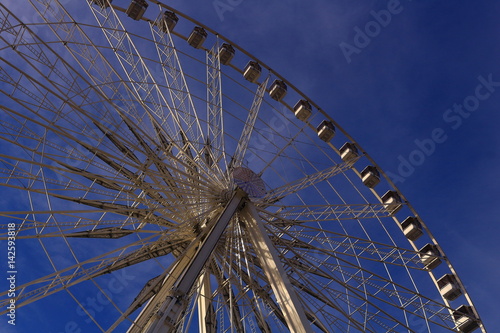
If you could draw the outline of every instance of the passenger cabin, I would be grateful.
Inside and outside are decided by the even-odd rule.
[[[361,172],[361,177],[363,182],[366,187],[372,188],[376,186],[380,181],[380,175],[376,167],[372,166],[366,166]]]
[[[231,61],[233,58],[235,54],[235,49],[229,44],[225,43],[220,47],[219,52],[219,57],[220,63],[224,65],[228,65]]]
[[[202,27],[196,26],[191,33],[187,40],[189,45],[195,48],[200,48],[206,39],[208,35],[207,33]]]
[[[308,119],[312,113],[312,108],[310,104],[307,100],[301,99],[295,104],[294,109],[294,113],[297,118],[302,121],[304,121]]]
[[[146,0],[132,0],[127,10],[126,9],[126,14],[130,17],[135,20],[140,20],[142,17],[148,6],[149,6]]]
[[[465,333],[470,333],[474,331],[479,328],[479,324],[473,311],[471,306],[467,305],[463,305],[453,312],[453,317],[457,328],[460,332]]]
[[[462,294],[462,291],[459,286],[458,282],[454,274],[446,274],[437,280],[437,284],[440,291],[440,292],[444,298],[450,301],[454,300]]]
[[[435,245],[433,244],[428,243],[418,251],[422,262],[424,265],[426,269],[431,270],[438,266],[441,262],[440,255],[439,251]]]
[[[332,122],[327,120],[323,120],[317,128],[317,133],[319,138],[324,141],[328,142],[334,137],[335,133],[335,128]]]
[[[173,31],[179,19],[175,13],[170,11],[165,11],[162,18],[159,26],[163,32]]]
[[[101,7],[102,8],[107,8],[109,7],[111,2],[113,1],[111,0],[93,0],[93,3]]]
[[[287,92],[287,87],[285,83],[281,80],[276,79],[273,83],[270,88],[269,94],[271,98],[277,101],[281,101],[283,99]]]
[[[410,240],[413,241],[417,240],[423,233],[421,225],[419,221],[416,217],[408,216],[401,224],[401,226],[403,230],[404,235]]]
[[[246,80],[251,81],[249,82],[255,83],[259,78],[261,74],[261,67],[258,63],[254,61],[250,61],[246,66],[243,74]]]
[[[339,150],[340,155],[341,159],[345,162],[350,162],[358,157],[359,155],[358,151],[354,143],[346,142]]]
[[[389,214],[393,215],[394,214],[401,209],[402,205],[401,199],[399,195],[396,191],[393,191],[389,190],[381,197],[382,201],[386,206],[386,208]]]

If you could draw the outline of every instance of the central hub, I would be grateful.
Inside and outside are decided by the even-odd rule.
[[[238,167],[233,170],[233,179],[236,185],[244,191],[251,197],[259,198],[263,197],[266,193],[265,184],[263,180],[255,173],[251,170],[247,168],[242,167]]]

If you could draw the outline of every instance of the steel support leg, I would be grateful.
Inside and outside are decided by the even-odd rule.
[[[238,189],[215,223],[209,223],[210,230],[203,239],[194,242],[189,246],[184,254],[176,260],[169,270],[169,275],[166,277],[162,286],[158,293],[151,299],[141,312],[129,331],[132,333],[140,332],[149,333],[163,333],[173,331],[176,324],[187,307],[188,295],[190,291],[199,277],[213,251],[232,217],[240,208],[245,199],[246,195],[244,192]]]
[[[240,214],[244,220],[257,256],[268,279],[278,303],[282,311],[290,331],[294,333],[300,333],[313,332],[310,323],[307,319],[305,312],[287,276],[283,266],[262,223],[255,207],[251,202],[247,202]]]
[[[198,307],[198,311],[199,333],[216,333],[216,320],[214,311],[211,299],[212,294],[210,286],[210,275],[206,269],[205,272],[200,276],[199,281],[198,296],[197,303]]]

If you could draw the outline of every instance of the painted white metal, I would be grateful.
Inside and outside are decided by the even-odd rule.
[[[231,165],[233,168],[241,166],[253,132],[255,123],[257,119],[264,96],[268,82],[270,77],[268,76],[258,87],[254,98],[253,103],[248,115],[238,143],[238,145],[235,151]]]
[[[313,332],[310,324],[306,316],[304,309],[299,300],[286,273],[267,233],[261,222],[261,220],[255,207],[251,202],[247,202],[241,213],[241,215],[245,222],[250,236],[255,249],[255,252],[264,270],[285,318],[291,332],[296,333],[300,333]]]
[[[347,170],[351,167],[350,165],[345,163],[341,163],[309,175],[297,180],[274,189],[267,194],[261,201],[264,202],[269,202],[273,203],[291,194],[296,193],[303,189],[307,188],[323,181],[333,177]]]
[[[210,274],[205,270],[199,278],[197,283],[199,284],[197,298],[198,313],[199,333],[216,333],[216,319],[214,314],[211,296],[210,278]]]
[[[143,309],[133,325],[129,330],[130,333],[140,332],[149,333],[154,333],[167,332],[173,329],[182,313],[186,308],[188,301],[188,295],[191,289],[200,275],[226,227],[235,213],[240,207],[246,196],[244,192],[238,189],[236,190],[231,199],[217,220],[209,224],[209,230],[203,239],[199,237],[196,241],[192,242],[187,249],[169,269],[170,273],[166,278],[163,285],[160,290]]]

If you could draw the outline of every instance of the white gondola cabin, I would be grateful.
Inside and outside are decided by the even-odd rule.
[[[437,280],[437,284],[440,291],[440,292],[444,298],[450,301],[454,300],[459,296],[462,294],[462,293],[455,275],[451,274],[446,274]]]
[[[441,262],[440,255],[439,251],[435,245],[433,244],[428,243],[418,251],[422,262],[424,265],[426,269],[431,270],[438,266]]]
[[[381,197],[382,201],[386,206],[385,207],[389,213],[389,214],[393,215],[394,214],[401,209],[402,205],[401,199],[399,195],[396,191],[390,191],[392,190],[388,191]]]
[[[179,19],[175,13],[170,11],[165,11],[161,20],[160,25],[161,30],[165,32],[169,31],[173,31]]]
[[[335,133],[335,128],[332,122],[327,120],[323,120],[317,128],[317,133],[319,138],[324,141],[328,142],[334,137]]]
[[[187,40],[189,45],[195,48],[200,48],[206,39],[208,35],[207,33],[202,27],[196,26],[191,33]]]
[[[380,181],[380,175],[376,167],[372,166],[366,166],[361,172],[361,177],[363,182],[366,187],[372,188],[376,186]]]
[[[477,319],[472,310],[472,307],[468,305],[463,305],[453,312],[453,317],[457,328],[460,332],[465,333],[470,333],[474,331],[479,328],[479,324]]]
[[[285,83],[281,80],[276,79],[273,83],[270,88],[269,94],[271,98],[277,101],[281,101],[285,96],[287,93],[287,87]]]
[[[228,65],[231,61],[233,58],[235,54],[235,50],[232,45],[225,43],[223,43],[219,50],[219,57],[220,63],[224,65]]]
[[[359,155],[358,150],[355,145],[355,144],[348,142],[346,142],[339,150],[340,156],[343,161],[347,163],[352,161],[356,159]]]
[[[109,7],[111,2],[113,1],[111,0],[93,0],[93,3],[101,7],[102,8],[107,8]]]
[[[409,240],[414,241],[418,239],[423,233],[421,225],[419,221],[416,217],[408,216],[401,224],[401,226],[404,234]]]
[[[294,113],[297,118],[302,121],[306,121],[310,116],[312,113],[312,108],[309,102],[305,100],[302,99],[297,102],[294,107]]]
[[[126,14],[130,17],[135,20],[140,20],[149,5],[148,4],[145,0],[132,0],[127,10],[126,9]]]
[[[243,74],[246,80],[251,81],[249,82],[255,83],[259,78],[261,74],[261,67],[258,63],[254,61],[250,61],[246,66]]]

